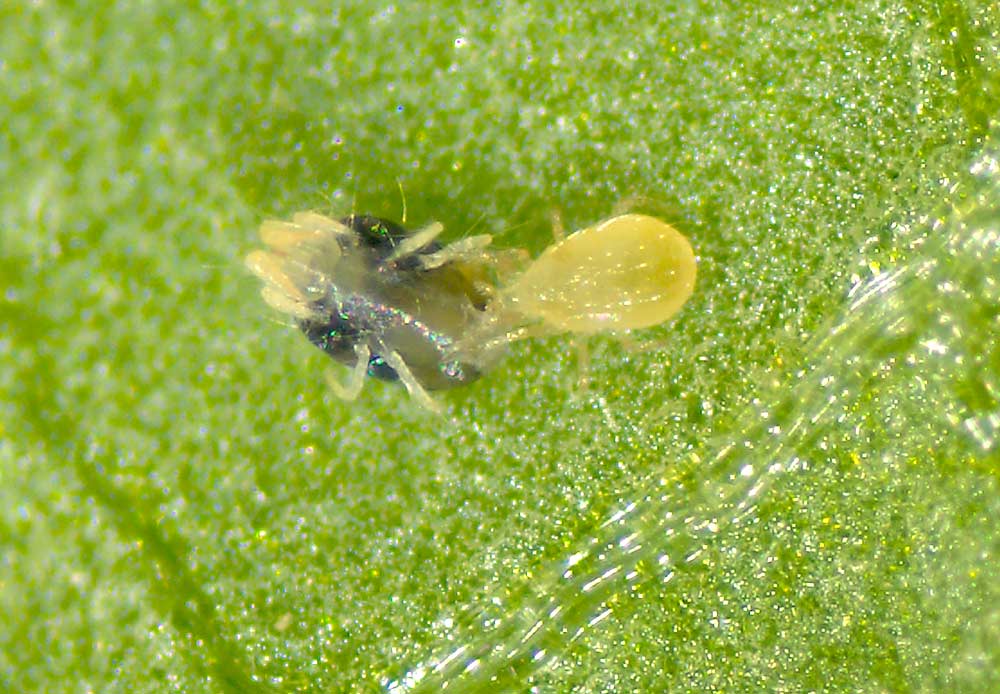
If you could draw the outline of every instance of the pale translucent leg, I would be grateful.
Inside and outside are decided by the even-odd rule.
[[[487,254],[490,262],[494,265],[501,276],[523,269],[531,260],[529,253],[523,249],[493,249]]]
[[[437,222],[434,222],[418,230],[413,234],[405,238],[394,250],[387,260],[394,261],[412,254],[427,246],[443,231],[443,225]]]
[[[325,216],[315,212],[307,211],[293,214],[292,223],[304,227],[319,231],[330,232],[349,236],[353,235],[353,231],[348,227],[337,220]]]
[[[612,217],[618,216],[629,213],[634,213],[643,209],[670,220],[679,218],[680,212],[677,207],[661,199],[646,195],[632,194],[618,201],[612,211]]]
[[[543,323],[537,323],[506,331],[493,337],[487,337],[491,331],[475,334],[471,338],[460,341],[456,346],[456,352],[468,352],[473,353],[478,351],[489,352],[506,344],[525,339],[553,336],[561,331],[553,330]]]
[[[557,208],[552,210],[550,217],[551,218],[552,230],[554,241],[557,244],[565,239],[566,235],[564,226],[562,220],[561,211]]]
[[[300,320],[316,319],[321,316],[320,312],[314,310],[308,302],[290,295],[272,286],[268,285],[261,290],[261,295],[265,302],[271,307]]]
[[[287,306],[294,304],[308,305],[309,299],[300,290],[300,285],[289,276],[289,271],[304,271],[298,263],[291,263],[284,258],[275,254],[260,250],[254,250],[245,257],[245,266],[256,276],[265,283],[263,295],[265,300],[275,308],[299,316],[296,311],[288,310]],[[282,295],[287,298],[287,302],[283,302],[278,298]]]
[[[248,254],[244,261],[247,268],[272,290],[264,295],[265,300],[274,307],[298,316],[298,313],[288,310],[276,300],[271,300],[279,294],[284,294],[290,302],[305,305],[326,289],[329,279],[322,271],[315,268],[309,263],[277,253],[273,253],[261,250],[255,250]]]
[[[257,251],[247,256],[247,266],[261,278],[273,285],[282,283],[273,278],[276,273],[285,274],[284,283],[299,287],[311,286],[318,276],[331,273],[337,265],[342,253],[338,239],[348,229],[333,220],[314,213],[297,213],[294,222],[267,220],[261,224],[259,232],[262,241],[271,249],[270,253]],[[296,298],[297,289],[290,296]]]
[[[328,385],[337,397],[346,401],[352,401],[356,399],[362,388],[367,372],[370,355],[370,348],[365,344],[359,344],[354,347],[357,359],[346,384],[339,383],[332,369],[327,369],[325,374]]]
[[[338,222],[316,214],[302,220],[306,223],[277,220],[266,220],[260,225],[259,236],[263,242],[276,251],[287,254],[293,253],[296,249],[302,246],[340,255],[340,247],[336,240],[338,236],[348,235],[350,230]],[[296,220],[302,218],[303,212],[294,216]]]
[[[660,339],[652,340],[648,339],[638,340],[628,332],[616,332],[612,335],[622,346],[628,353],[639,353],[668,350],[670,346],[667,341]]]
[[[437,268],[449,262],[457,260],[477,261],[490,260],[489,255],[483,251],[492,243],[492,236],[488,234],[483,234],[462,239],[452,243],[442,250],[421,256],[419,260],[421,267],[426,270]]]
[[[631,194],[619,200],[612,209],[612,217],[617,216],[631,212],[638,207],[645,207],[649,206],[653,199],[645,195]]]
[[[573,337],[573,343],[577,350],[578,362],[578,377],[577,386],[580,393],[584,394],[589,390],[590,374],[590,364],[591,364],[588,340],[587,336],[577,335]]]
[[[380,352],[387,365],[394,370],[413,399],[426,409],[436,414],[441,414],[441,407],[427,392],[409,369],[398,352],[385,349]]]

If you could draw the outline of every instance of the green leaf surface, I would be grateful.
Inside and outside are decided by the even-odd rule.
[[[0,7],[0,625],[0,691],[139,692],[448,691],[990,691],[1000,688],[1000,7],[993,2],[504,4],[456,9],[441,3],[380,3],[21,3]],[[674,321],[641,335],[658,349],[634,352],[607,336],[591,339],[590,388],[577,389],[578,357],[568,336],[522,343],[478,383],[438,395],[446,416],[428,416],[397,385],[369,382],[356,403],[338,402],[323,382],[329,361],[259,299],[257,282],[241,266],[262,218],[308,209],[402,217],[403,188],[408,224],[442,221],[448,239],[491,232],[499,245],[539,252],[551,241],[549,217],[556,208],[573,229],[597,222],[625,203],[665,218],[689,236],[700,258],[697,292]]]

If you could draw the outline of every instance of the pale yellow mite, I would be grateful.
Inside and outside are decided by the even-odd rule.
[[[477,344],[482,348],[490,348],[496,343],[569,332],[581,335],[591,335],[604,332],[620,333],[658,325],[675,315],[693,293],[697,267],[695,254],[687,238],[667,223],[648,215],[624,214],[576,232],[550,246],[521,273],[499,291],[489,316],[484,318],[478,335],[462,340],[463,346]]]
[[[450,388],[475,380],[497,363],[506,344],[521,339],[565,333],[588,335],[605,332],[618,333],[654,326],[671,318],[689,298],[695,285],[696,258],[687,238],[665,222],[639,213],[617,216],[563,238],[560,222],[555,221],[556,242],[530,263],[523,252],[489,248],[491,237],[483,234],[442,246],[435,241],[442,228],[438,223],[412,233],[388,221],[357,214],[337,221],[308,211],[294,215],[292,222],[266,221],[259,231],[268,251],[256,251],[247,256],[248,268],[266,283],[262,293],[268,304],[294,318],[310,341],[353,370],[346,386],[329,379],[335,393],[348,401],[358,395],[364,376],[401,381],[419,403],[432,411],[440,409],[426,390]]]

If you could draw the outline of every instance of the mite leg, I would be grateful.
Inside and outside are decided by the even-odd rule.
[[[615,217],[630,213],[635,213],[645,209],[667,219],[678,219],[683,217],[682,211],[678,207],[658,198],[647,195],[637,194],[631,194],[619,200],[614,206],[611,217]]]
[[[561,332],[550,328],[543,323],[538,323],[504,331],[499,334],[487,328],[483,333],[477,333],[456,343],[455,353],[464,353],[473,354],[477,352],[486,353],[510,343],[526,339],[552,336]],[[490,338],[490,333],[494,334]]]
[[[332,233],[344,236],[353,236],[353,232],[349,227],[338,221],[315,212],[306,211],[295,213],[292,218],[293,223],[302,227],[324,232]]]
[[[292,296],[269,285],[261,289],[261,296],[268,305],[275,309],[300,320],[315,320],[322,317],[322,313],[312,308],[312,304],[296,296]]]
[[[430,244],[443,230],[443,225],[437,222],[434,222],[420,229],[400,242],[388,259],[391,262],[413,254]]]
[[[328,368],[325,373],[328,385],[337,397],[346,401],[353,401],[361,391],[367,372],[370,355],[370,348],[365,344],[359,344],[354,347],[357,359],[346,385],[338,382],[332,370]]]
[[[296,267],[300,268],[296,274],[301,277],[311,274],[329,274],[334,271],[342,254],[341,240],[351,232],[347,227],[333,220],[314,213],[296,213],[293,223],[277,220],[267,220],[261,224],[259,232],[262,241],[271,248],[273,253],[286,261],[289,268]]]
[[[577,350],[578,364],[578,377],[577,386],[580,393],[584,394],[589,390],[590,374],[590,363],[591,365],[589,346],[587,337],[582,335],[574,335],[572,342]]]
[[[554,242],[557,244],[564,240],[566,236],[564,224],[563,226],[561,211],[557,208],[556,208],[551,211],[550,217]]]
[[[490,255],[484,251],[492,241],[492,237],[487,234],[483,234],[462,239],[454,242],[442,250],[424,255],[419,258],[419,262],[423,270],[433,269],[453,261],[469,261],[473,262],[490,260]]]
[[[619,342],[625,351],[634,354],[638,354],[656,351],[668,351],[670,348],[670,344],[667,340],[661,339],[637,339],[630,333],[626,331],[612,333],[612,337]]]
[[[248,254],[244,260],[245,266],[275,292],[284,294],[295,302],[306,304],[315,299],[326,291],[329,280],[327,274],[320,269],[316,269],[308,262],[274,252],[255,250]],[[273,305],[280,310],[284,310],[282,306]]]
[[[301,248],[340,255],[340,246],[336,240],[337,236],[343,235],[343,230],[347,228],[332,220],[326,220],[336,226],[307,226],[293,222],[289,222],[278,220],[266,220],[260,225],[259,234],[261,240],[275,251],[282,254],[292,255]]]
[[[386,364],[394,370],[409,393],[418,403],[426,409],[437,414],[441,414],[440,405],[429,395],[410,370],[397,351],[385,349],[380,349],[380,353]]]
[[[488,254],[489,261],[494,265],[499,273],[503,276],[522,270],[531,260],[529,253],[524,249],[493,249]]]
[[[261,250],[255,250],[247,255],[244,262],[247,269],[264,282],[266,287],[272,288],[277,292],[304,303],[308,301],[307,297],[300,291],[299,287],[288,275],[286,263],[280,256]]]

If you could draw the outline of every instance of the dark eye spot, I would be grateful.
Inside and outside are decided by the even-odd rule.
[[[383,260],[388,257],[401,241],[408,237],[412,233],[401,226],[390,221],[370,215],[352,215],[344,218],[339,221],[355,232],[365,245],[375,250],[379,258]],[[419,256],[439,251],[443,247],[438,242],[432,241],[414,255],[403,258],[395,262],[394,266],[400,270],[411,270],[420,268]]]
[[[382,357],[378,355],[372,355],[369,360],[367,372],[369,376],[377,378],[386,381],[397,381],[399,378],[398,373],[388,365]]]
[[[387,251],[392,250],[403,239],[410,235],[404,228],[392,222],[370,215],[351,215],[340,220],[340,222],[351,229],[370,247]]]
[[[341,360],[348,360],[354,356],[354,344],[358,341],[359,331],[349,317],[336,314],[328,321],[299,320],[298,325],[310,342],[318,347],[331,356]]]

